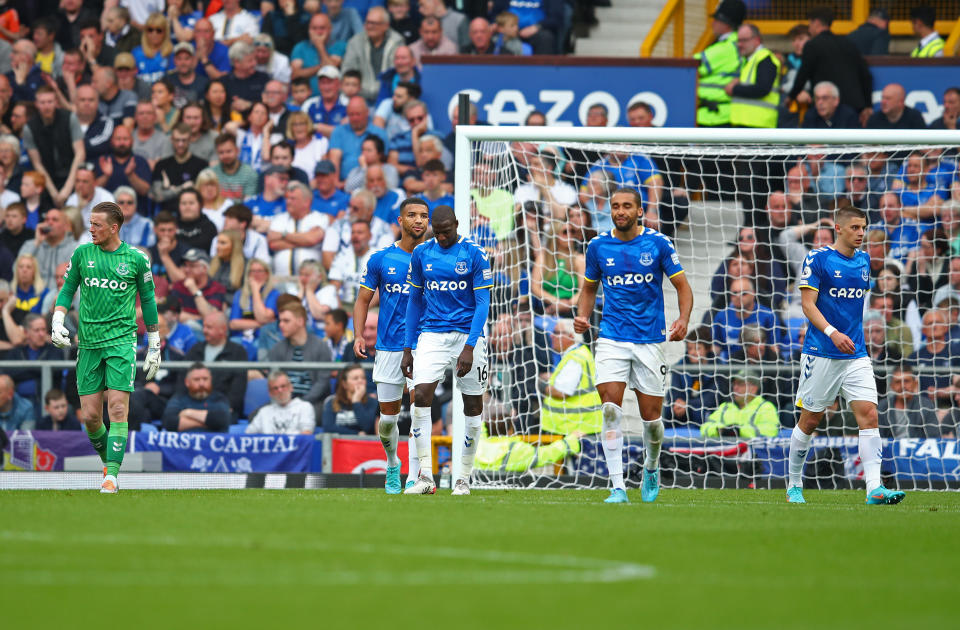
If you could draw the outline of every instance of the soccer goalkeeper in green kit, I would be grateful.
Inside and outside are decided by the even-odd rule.
[[[124,219],[120,207],[112,202],[103,202],[93,207],[90,217],[91,243],[78,246],[71,257],[52,319],[51,341],[60,348],[71,345],[69,334],[64,325],[65,314],[72,303],[76,290],[80,288],[77,369],[77,388],[81,403],[80,417],[91,443],[105,465],[100,493],[117,493],[119,489],[117,477],[126,446],[129,396],[134,388],[137,336],[136,297],[139,293],[148,339],[148,351],[144,363],[146,379],[153,378],[160,366],[160,344],[154,286],[148,256],[119,239],[119,231]],[[109,434],[103,423],[104,392],[110,421]]]

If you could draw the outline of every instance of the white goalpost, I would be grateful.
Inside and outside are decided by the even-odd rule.
[[[868,212],[868,237],[863,245],[874,261],[864,325],[880,391],[885,477],[902,489],[960,487],[960,447],[957,442],[960,408],[960,348],[960,263],[950,263],[960,255],[960,174],[957,165],[960,131],[642,128],[509,127],[457,125],[455,159],[455,208],[460,231],[488,250],[495,280],[487,331],[490,390],[484,404],[485,425],[492,431],[474,469],[476,485],[523,487],[605,487],[606,467],[588,404],[561,417],[567,433],[557,432],[555,416],[544,426],[545,385],[550,383],[580,286],[585,243],[609,223],[609,195],[618,186],[642,189],[645,213],[641,221],[672,238],[695,295],[687,342],[666,344],[665,442],[661,457],[662,483],[668,487],[783,487],[804,329],[796,282],[805,252],[833,241],[830,220],[836,207],[849,203]],[[815,487],[852,487],[863,478],[844,403],[839,400],[812,446],[804,482]],[[457,479],[463,440],[463,412],[459,392],[453,390],[451,479]],[[628,485],[638,485],[642,446],[638,428],[624,447]],[[740,425],[719,421],[721,406],[734,416],[758,397],[762,410]],[[677,314],[676,294],[668,281],[664,288],[667,326]],[[584,344],[595,344],[602,302],[602,292]],[[951,293],[951,264],[958,291]]]

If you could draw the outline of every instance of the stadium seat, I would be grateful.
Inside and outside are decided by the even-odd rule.
[[[228,434],[234,435],[239,434],[244,434],[248,425],[249,424],[247,420],[241,420],[236,423],[229,426],[228,430]]]
[[[154,425],[150,423],[142,423],[140,428],[140,432],[145,433],[150,433],[159,432],[159,429]]]
[[[270,402],[268,391],[267,379],[255,379],[248,381],[245,397],[243,413],[244,417],[249,418],[260,407]]]

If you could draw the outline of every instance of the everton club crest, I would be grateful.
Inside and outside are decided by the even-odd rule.
[[[645,266],[649,266],[653,264],[653,257],[651,253],[647,252],[643,252],[639,259],[640,263]]]
[[[455,271],[457,274],[464,275],[468,273],[468,267],[466,261],[458,261],[455,267]]]

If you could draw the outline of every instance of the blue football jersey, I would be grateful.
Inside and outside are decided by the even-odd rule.
[[[586,251],[585,279],[591,282],[602,281],[604,301],[599,337],[631,343],[658,343],[666,340],[666,328],[664,311],[663,274],[671,278],[684,272],[671,241],[664,234],[646,227],[639,235],[630,241],[624,242],[607,231],[590,240]]]
[[[406,281],[411,255],[402,249],[396,242],[371,255],[362,274],[360,285],[372,291],[379,290],[380,294],[379,319],[378,318],[376,349],[384,351],[400,351],[404,350],[405,334],[405,321],[409,292],[409,286]]]
[[[415,248],[411,257],[407,282],[411,285],[424,290],[424,307],[421,323],[421,332],[458,332],[469,333],[476,305],[475,290],[493,287],[492,274],[486,252],[468,238],[460,236],[457,242],[448,249],[442,248],[435,239],[430,239]]]
[[[808,326],[802,352],[812,356],[836,359],[853,359],[867,356],[863,331],[863,318],[864,302],[868,295],[870,284],[870,259],[868,253],[857,250],[850,259],[831,247],[823,247],[811,251],[804,261],[799,287],[813,289],[818,292],[816,305],[829,324],[850,338],[855,345],[855,351],[852,355],[841,352],[827,335],[812,325]]]

